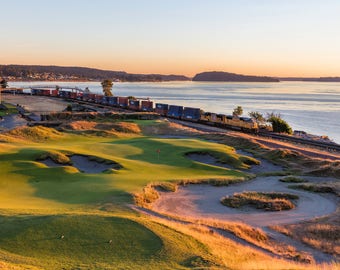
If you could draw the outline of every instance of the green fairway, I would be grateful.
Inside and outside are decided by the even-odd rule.
[[[52,140],[47,143],[16,144],[19,147],[11,147],[11,151],[4,151],[0,156],[1,163],[0,165],[2,176],[0,183],[4,188],[0,191],[0,208],[14,208],[19,209],[22,204],[22,209],[33,208],[52,208],[77,204],[81,205],[107,202],[114,199],[116,205],[131,202],[131,193],[140,191],[146,184],[153,182],[188,179],[198,180],[202,179],[244,177],[241,172],[199,163],[186,158],[185,154],[195,151],[211,152],[230,160],[234,164],[242,164],[241,158],[229,147],[195,139],[164,139],[145,137],[112,140],[96,137],[92,138],[72,135],[66,135],[59,140]],[[73,153],[93,156],[121,164],[123,168],[118,171],[113,170],[108,173],[90,174],[82,173],[74,167],[70,166],[54,167],[49,167],[35,160],[47,151],[52,151],[62,153]],[[19,198],[10,194],[21,194]],[[159,148],[160,154],[156,153]]]
[[[232,147],[195,139],[171,139],[148,137],[137,135],[119,138],[113,138],[77,135],[69,133],[60,133],[50,129],[37,127],[29,129],[18,130],[2,135],[0,143],[0,210],[2,214],[0,218],[0,260],[17,265],[32,265],[44,268],[59,269],[63,267],[67,269],[115,269],[114,264],[122,269],[143,269],[142,265],[148,265],[152,269],[166,269],[183,268],[192,259],[206,261],[201,258],[210,256],[205,246],[190,237],[158,224],[139,218],[137,214],[130,209],[128,205],[133,203],[133,194],[141,191],[148,183],[187,180],[198,181],[208,179],[242,179],[248,176],[239,171],[208,165],[190,160],[185,154],[196,152],[210,153],[236,167],[245,168],[244,157],[237,155]],[[122,167],[118,170],[113,169],[100,173],[83,173],[71,164],[69,157],[74,154],[87,155],[102,161],[119,163]],[[49,167],[38,160],[43,156],[51,156],[62,164],[55,167]]]

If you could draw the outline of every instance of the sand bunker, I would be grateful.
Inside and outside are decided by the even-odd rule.
[[[123,167],[119,164],[112,161],[105,162],[101,162],[97,161],[90,157],[82,155],[73,155],[69,157],[72,162],[72,166],[78,169],[80,172],[92,174],[101,173],[107,170],[112,169],[117,170],[122,168]],[[43,163],[49,167],[53,167],[68,166],[64,164],[59,164],[55,162],[50,158],[48,158],[39,162]]]
[[[191,185],[180,187],[177,192],[161,192],[160,198],[153,204],[153,208],[156,212],[165,213],[182,217],[189,217],[203,219],[212,219],[243,222],[258,227],[273,225],[293,223],[329,214],[336,210],[336,204],[332,201],[318,194],[302,191],[289,189],[288,184],[280,182],[278,177],[258,177],[251,181],[226,186],[218,187],[206,185]],[[220,199],[225,196],[232,195],[237,192],[241,192],[249,190],[264,192],[282,192],[294,194],[300,197],[295,209],[283,212],[262,212],[256,209],[237,209],[226,207],[220,203]]]

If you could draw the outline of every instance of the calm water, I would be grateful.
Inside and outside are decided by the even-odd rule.
[[[283,118],[296,130],[304,130],[310,133],[320,135],[327,135],[336,142],[340,144],[340,83],[296,82],[266,83],[218,83],[184,82],[166,82],[162,83],[114,83],[113,90],[114,95],[122,96],[149,97],[154,101],[158,102],[202,108],[204,110],[219,113],[231,114],[235,106],[239,105],[243,107],[245,115],[251,111],[259,111],[265,114],[272,112],[280,113]],[[9,86],[25,87],[35,85],[68,85],[77,86],[81,88],[89,87],[91,91],[99,93],[103,90],[98,82],[13,82]]]

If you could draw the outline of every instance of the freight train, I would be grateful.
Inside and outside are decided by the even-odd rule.
[[[84,92],[60,90],[58,89],[53,90],[49,89],[39,89],[31,88],[31,95],[58,97],[68,100],[87,102],[106,106],[122,108],[135,111],[150,112],[155,112],[162,116],[181,120],[201,123],[224,128],[228,128],[248,132],[257,133],[259,130],[259,126],[254,119],[247,117],[240,117],[233,115],[218,114],[209,112],[205,112],[199,108],[185,107],[184,106],[172,105],[161,103],[155,103],[148,99],[138,99],[131,97],[110,96],[106,96],[98,94]]]

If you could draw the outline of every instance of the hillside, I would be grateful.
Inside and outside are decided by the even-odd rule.
[[[243,75],[239,74],[224,72],[220,72],[215,71],[211,72],[205,72],[197,74],[196,74],[192,80],[195,81],[206,81],[225,82],[279,82],[279,80],[275,78],[268,77]]]
[[[190,80],[187,76],[179,75],[146,74],[133,74],[122,71],[101,70],[99,69],[83,67],[48,66],[32,65],[0,65],[0,77],[5,77],[11,80],[98,80],[109,79],[132,82],[147,81],[179,81]]]

